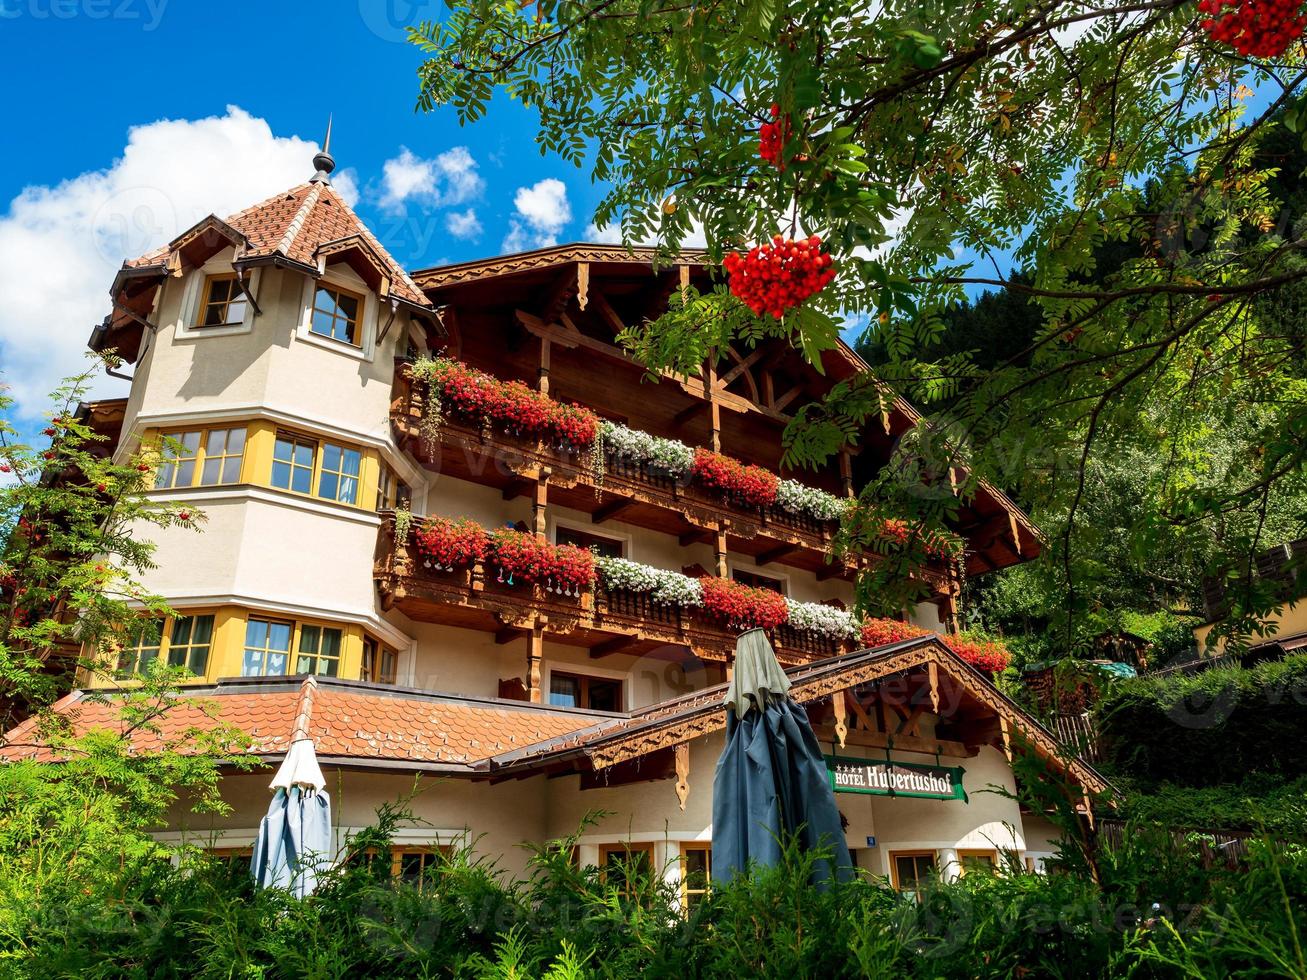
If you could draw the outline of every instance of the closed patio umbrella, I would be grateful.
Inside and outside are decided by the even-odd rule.
[[[294,740],[271,785],[274,796],[267,813],[261,822],[251,865],[252,876],[259,887],[278,887],[287,889],[300,898],[312,893],[316,886],[319,867],[330,861],[332,839],[329,795],[324,791],[325,780],[317,761],[312,739],[303,737]]]
[[[804,850],[822,848],[833,857],[814,868],[814,880],[845,879],[851,874],[851,861],[821,749],[804,710],[787,696],[790,685],[763,630],[757,628],[738,637],[733,676],[726,695],[727,741],[714,773],[712,878],[724,883],[753,865],[765,867],[779,864],[783,840],[795,834]]]

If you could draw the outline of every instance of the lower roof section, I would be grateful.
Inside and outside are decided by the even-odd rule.
[[[220,725],[233,725],[250,737],[248,752],[275,762],[297,737],[311,737],[322,764],[365,769],[433,771],[476,778],[513,778],[547,772],[603,770],[725,729],[724,684],[630,712],[612,713],[563,708],[502,699],[469,697],[330,678],[228,678],[210,686],[186,689],[150,730],[138,729],[131,736],[134,751],[146,753],[182,739],[189,732],[214,730]],[[995,719],[1005,738],[1029,748],[1092,793],[1109,788],[1105,779],[1081,759],[1068,755],[1055,736],[935,637],[921,637],[790,668],[791,697],[812,709],[851,689],[897,677],[916,678],[923,708],[925,699],[950,701],[974,724],[978,718]],[[74,734],[122,728],[115,694],[75,691],[52,706],[54,715]],[[11,730],[0,747],[0,761],[27,759],[58,761],[59,749],[33,717]]]

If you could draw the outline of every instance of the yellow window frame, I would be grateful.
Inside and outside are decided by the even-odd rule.
[[[334,661],[337,670],[334,675],[313,674],[339,678],[356,679],[360,673],[364,635],[361,628],[347,623],[311,618],[297,618],[251,609],[242,611],[235,644],[234,662],[227,665],[237,676],[284,677],[303,677],[311,674],[298,672],[300,657],[322,658],[321,635],[329,630],[338,632],[340,636],[338,654],[325,658]],[[285,672],[278,674],[265,673],[248,675],[243,674],[245,650],[258,650],[262,652],[262,666],[266,670],[268,653],[282,653],[265,647],[250,647],[245,643],[251,621],[290,626],[290,635]],[[301,652],[305,628],[319,631],[317,652]]]
[[[692,897],[696,900],[707,897],[711,890],[712,846],[710,842],[682,842],[680,846],[680,892],[682,909],[689,911]],[[702,888],[691,888],[688,881],[687,860],[690,852],[701,851],[705,854],[704,867],[705,882]]]
[[[892,883],[895,891],[901,892],[905,890],[899,876],[898,865],[898,858],[930,858],[933,863],[934,873],[939,874],[939,859],[938,852],[933,849],[918,849],[914,850],[889,851],[889,859]],[[919,896],[922,878],[918,877],[910,890],[914,896]]]
[[[203,427],[187,428],[160,432],[158,436],[160,459],[155,475],[154,490],[165,490],[213,486],[230,486],[239,483],[245,456],[248,451],[249,436],[247,423],[225,423]],[[194,433],[198,440],[193,455],[169,456],[168,440],[181,444],[184,438]],[[208,449],[211,434],[216,432],[225,432],[229,434],[224,440],[224,453],[209,456]],[[219,480],[215,484],[202,481],[206,463],[212,459],[219,459]],[[220,477],[229,459],[239,459],[236,479],[230,483]],[[225,450],[230,441],[230,432],[243,432],[240,453],[230,453]],[[180,464],[189,461],[194,463],[189,482],[179,482],[177,478],[181,468]],[[170,474],[165,482],[160,482],[164,473]]]
[[[127,650],[120,651],[118,674],[125,676],[137,676],[141,673],[140,664],[140,654],[147,649],[156,651],[150,661],[170,662],[174,649],[173,637],[179,620],[188,619],[192,621],[188,642],[179,647],[184,650],[182,666],[189,667],[190,651],[203,647],[207,648],[203,671],[194,673],[195,678],[200,679],[206,677],[213,661],[216,642],[217,615],[210,611],[186,611],[175,616],[155,618],[142,617],[143,627],[152,623],[158,627],[157,642],[145,647],[139,641],[131,649],[131,669],[123,666]],[[203,618],[210,619],[207,644],[194,642],[195,621]]]
[[[998,855],[995,849],[959,849],[957,853],[958,869],[959,876],[963,876],[968,873],[967,860],[988,860],[990,870],[996,871],[998,867]]]
[[[296,430],[279,426],[271,433],[271,446],[265,446],[257,464],[265,475],[266,486],[300,496],[358,509],[371,510],[377,491],[379,460],[375,451],[347,441],[307,434]],[[329,444],[342,450],[342,468],[345,452],[357,452],[360,458],[358,475],[344,475],[357,483],[353,503],[319,495],[319,491],[324,468],[325,449]],[[312,446],[312,462],[310,468],[294,462],[294,447]],[[275,471],[279,463],[291,466],[287,487],[275,483]],[[295,470],[309,470],[307,491],[294,489]],[[292,443],[291,461],[279,460],[276,454],[279,440]],[[344,470],[324,470],[336,474],[339,481]]]

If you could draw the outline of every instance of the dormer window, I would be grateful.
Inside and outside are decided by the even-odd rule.
[[[213,326],[239,325],[245,321],[248,305],[248,301],[235,274],[218,274],[205,277],[204,297],[197,325],[204,327]]]
[[[311,333],[357,346],[361,346],[359,325],[363,302],[361,296],[336,287],[319,284],[314,291],[314,299],[310,322]]]

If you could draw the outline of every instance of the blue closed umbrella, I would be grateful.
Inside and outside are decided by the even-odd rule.
[[[712,878],[724,883],[753,865],[765,867],[778,865],[784,840],[795,835],[804,850],[824,849],[832,858],[820,860],[814,870],[815,881],[850,877],[852,864],[822,752],[805,711],[787,696],[790,683],[762,629],[754,629],[738,637],[733,677],[726,696],[727,722],[726,744],[714,774]]]
[[[316,759],[312,739],[301,738],[294,741],[271,785],[275,793],[267,813],[261,822],[251,865],[252,876],[259,887],[281,887],[302,899],[316,888],[318,870],[330,862],[332,840],[329,795],[324,791],[325,781]]]

